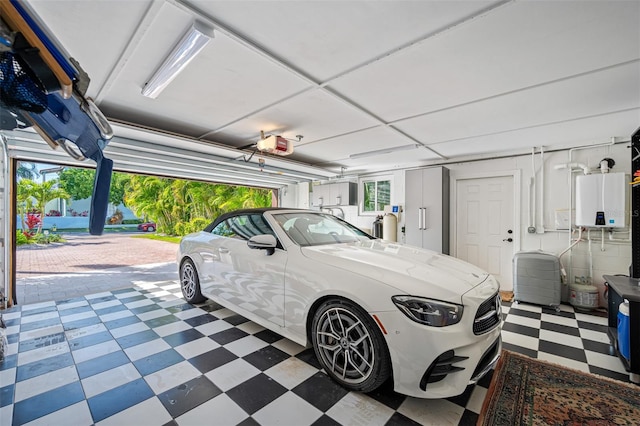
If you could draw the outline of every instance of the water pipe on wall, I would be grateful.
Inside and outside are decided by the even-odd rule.
[[[593,264],[592,245],[592,241],[590,235],[590,229],[587,234],[588,242],[588,252],[589,256],[588,261],[589,259],[588,267],[589,265],[589,271],[588,276],[592,281],[594,276],[593,269]]]
[[[566,283],[566,276],[567,278],[566,270],[564,267],[561,259],[564,254],[568,252],[576,245],[582,241],[582,233],[583,229],[581,226],[578,230],[578,237],[575,241],[575,242],[572,241],[573,237],[573,233],[571,231],[570,236],[570,240],[572,243],[564,250],[559,254],[558,253],[558,258],[560,266],[561,274]]]
[[[529,195],[528,218],[528,224],[527,233],[536,233],[535,220],[535,216],[536,186],[536,180],[535,157],[535,147],[533,147],[531,154],[531,167],[532,177],[530,178],[529,189]]]
[[[540,157],[541,161],[540,174],[540,188],[541,186],[540,195],[540,200],[539,204],[540,208],[540,225],[537,229],[538,234],[543,234],[545,231],[545,216],[544,205],[545,193],[544,180],[545,176],[544,153],[544,148],[542,145],[540,148]]]
[[[573,212],[575,208],[574,204],[573,175],[574,170],[577,168],[582,170],[584,174],[588,174],[591,172],[588,166],[581,163],[573,162],[573,153],[580,150],[591,149],[600,147],[611,146],[615,144],[615,137],[611,137],[611,142],[579,147],[569,149],[569,163],[556,165],[554,168],[558,170],[561,169],[568,169],[568,176],[569,198],[570,203],[569,210],[569,229],[572,230],[574,225],[573,222]],[[571,249],[575,244],[571,244],[573,240],[572,231],[569,234],[569,241],[570,245],[569,248],[562,253],[563,254]],[[573,264],[570,263],[570,270]]]
[[[631,243],[632,239],[631,234],[632,236],[632,230],[630,225],[628,229],[628,230],[623,233],[628,234],[627,238],[614,238],[615,231],[611,228],[608,233],[609,233],[608,240],[611,242],[618,242]],[[621,233],[623,232],[618,232]]]

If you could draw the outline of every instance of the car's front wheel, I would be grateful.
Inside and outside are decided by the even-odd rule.
[[[387,380],[391,372],[389,355],[382,334],[366,312],[354,303],[340,299],[333,299],[323,303],[315,313],[312,324],[312,341],[317,358],[324,369],[332,378],[343,386],[351,390],[369,392],[374,390]]]
[[[155,230],[154,226],[151,226],[147,227],[147,232],[154,232]]]
[[[182,262],[180,269],[180,278],[182,294],[187,302],[193,304],[205,302],[206,298],[202,295],[198,275],[194,263],[189,259],[187,259]]]

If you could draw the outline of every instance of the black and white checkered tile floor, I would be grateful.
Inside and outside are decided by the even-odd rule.
[[[377,425],[475,424],[490,380],[487,376],[480,384],[470,387],[460,396],[443,400],[426,400],[403,397],[386,388],[372,395],[349,392],[335,384],[321,371],[312,351],[291,342],[213,303],[195,307],[185,303],[175,282],[163,282],[68,300],[21,306],[4,311],[9,343],[9,354],[0,366],[0,424],[147,425],[235,424],[322,425],[338,424]],[[606,330],[606,318],[574,312],[572,306],[562,306],[562,312],[526,304],[504,304],[503,309],[506,320],[503,333],[504,348],[575,368],[627,381],[628,377],[618,359],[611,355]]]

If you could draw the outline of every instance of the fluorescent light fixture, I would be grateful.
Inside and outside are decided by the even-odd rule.
[[[189,30],[184,35],[180,41],[145,85],[142,89],[142,95],[151,98],[155,99],[171,82],[194,58],[206,45],[213,37],[213,30],[204,26],[196,21]]]
[[[422,145],[418,144],[409,144],[411,145],[406,145],[394,147],[391,147],[383,149],[371,151],[352,154],[348,157],[351,159],[356,159],[380,155],[402,151],[410,150],[419,148]]]

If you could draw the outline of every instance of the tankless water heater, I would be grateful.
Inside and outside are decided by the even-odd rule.
[[[627,182],[625,173],[600,173],[588,175],[580,175],[576,177],[576,225],[585,227],[610,228],[622,228],[626,226],[626,202]]]

